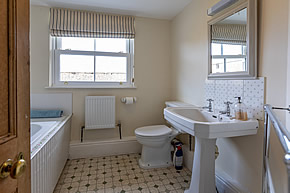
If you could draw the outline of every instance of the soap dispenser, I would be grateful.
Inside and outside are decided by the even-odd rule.
[[[244,121],[248,120],[247,113],[247,109],[245,105],[241,102],[241,97],[234,97],[237,98],[238,102],[236,104],[235,102],[234,109],[235,115],[235,119],[239,120],[243,120]]]

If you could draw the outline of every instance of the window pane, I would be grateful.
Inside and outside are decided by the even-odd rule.
[[[212,44],[212,55],[221,55],[221,44],[213,43]]]
[[[212,59],[212,73],[223,73],[224,71],[224,59]]]
[[[242,55],[242,45],[237,45],[223,44],[223,55]]]
[[[107,38],[97,38],[96,41],[96,50],[94,51],[109,52],[118,52],[127,53],[127,40],[125,39]]]
[[[247,55],[247,46],[243,46],[243,55]]]
[[[97,56],[95,58],[96,63],[96,67],[95,74],[96,72],[96,77],[95,81],[98,82],[104,81],[107,82],[126,82],[127,58],[125,57]]]
[[[94,51],[94,39],[92,38],[87,38],[69,37],[62,37],[61,39],[62,43],[61,48],[58,48],[63,50],[68,49],[74,50],[89,51]]]
[[[242,71],[246,71],[245,66],[246,66],[245,63],[246,59],[244,58],[237,58],[235,59],[226,59],[226,72],[233,72]]]
[[[94,81],[94,56],[78,55],[61,55],[60,58],[60,81]]]

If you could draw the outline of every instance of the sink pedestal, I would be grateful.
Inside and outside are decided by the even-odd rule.
[[[192,176],[191,180],[190,187],[189,189],[184,192],[186,193],[216,193],[215,178],[215,151],[216,139],[208,139],[195,137],[195,148],[193,165]]]

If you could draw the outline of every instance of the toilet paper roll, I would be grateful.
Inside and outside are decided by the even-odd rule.
[[[125,98],[126,100],[125,104],[133,104],[134,102],[134,98],[132,97],[127,97]]]

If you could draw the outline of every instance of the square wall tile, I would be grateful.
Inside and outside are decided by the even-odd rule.
[[[205,106],[207,106],[208,105],[206,101],[208,99],[214,99],[215,93],[215,80],[206,80],[205,85],[205,98],[206,98],[205,102]]]
[[[244,96],[244,81],[242,80],[232,80],[228,81],[228,90],[227,101],[229,101],[233,103],[234,103],[238,100],[234,98],[237,97],[241,97],[243,100]]]
[[[251,118],[263,120],[264,116],[263,105],[264,107],[264,102],[263,98],[259,97],[260,98],[246,97],[244,101],[244,103],[247,107],[248,117]]]
[[[264,77],[262,77],[256,80],[244,80],[244,96],[246,97],[263,98],[264,98]]]
[[[214,101],[215,109],[224,110],[225,108],[225,106],[224,102],[226,102],[228,97],[228,81],[226,80],[216,80],[215,85],[215,92]]]

